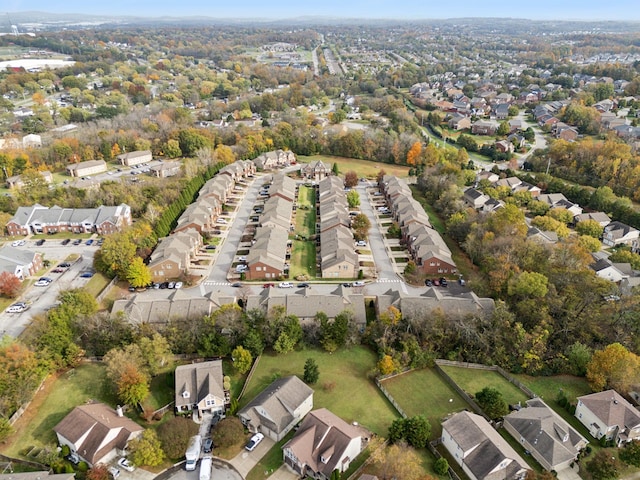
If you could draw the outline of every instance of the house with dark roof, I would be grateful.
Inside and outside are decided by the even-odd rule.
[[[607,258],[601,258],[589,266],[595,272],[597,277],[617,283],[626,278],[632,276],[632,271],[630,263],[613,263]]]
[[[60,445],[67,445],[71,451],[92,466],[98,463],[108,463],[119,455],[123,456],[128,442],[142,434],[144,429],[130,419],[124,416],[120,407],[116,410],[103,403],[92,403],[86,405],[82,405],[75,408],[59,423],[53,429]]]
[[[639,247],[639,237],[640,233],[637,229],[618,221],[613,221],[607,225],[604,229],[602,242],[605,245],[610,247],[620,245],[626,245],[631,246],[632,250],[637,251]]]
[[[313,390],[295,375],[278,379],[273,382],[238,412],[238,416],[246,428],[253,433],[260,432],[277,442],[281,440],[288,432],[310,412],[313,407]]]
[[[608,390],[578,397],[575,415],[577,419],[588,428],[590,434],[597,439],[605,438],[609,441],[614,441],[618,448],[625,443],[635,440],[640,440],[640,412],[622,396],[614,390]]]
[[[215,413],[223,413],[230,402],[230,393],[224,389],[222,359],[200,363],[178,366],[175,371],[175,409],[177,413],[192,411],[196,411],[200,417],[206,412]]]
[[[477,210],[482,208],[482,207],[490,198],[489,196],[474,188],[469,187],[464,190],[463,197],[464,200],[468,205]]]
[[[466,411],[462,411],[452,416],[442,423],[442,444],[471,480],[521,480],[525,478],[530,468],[526,462],[490,424],[482,416]]]
[[[504,427],[514,439],[520,443],[540,464],[543,468],[549,471],[557,471],[565,468],[575,461],[581,450],[588,444],[588,440],[585,438],[556,413],[540,398],[534,398],[526,401],[527,406],[504,417]]]
[[[283,446],[284,463],[301,477],[308,476],[318,480],[327,480],[331,478],[333,471],[338,470],[341,474],[348,469],[351,463],[362,451],[365,445],[361,431],[353,425],[349,424],[325,408],[311,412],[306,416],[293,438]]]
[[[34,251],[19,249],[7,244],[0,248],[0,272],[7,272],[15,275],[18,279],[22,280],[31,275],[35,275],[42,267],[42,254]]]

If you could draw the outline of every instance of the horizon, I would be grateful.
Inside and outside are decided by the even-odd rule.
[[[267,4],[254,0],[246,0],[241,6],[213,4],[204,0],[195,0],[181,4],[164,0],[140,0],[134,3],[116,0],[107,5],[98,3],[91,5],[84,1],[66,0],[63,12],[51,10],[51,3],[44,0],[10,0],[3,10],[6,15],[33,12],[64,15],[83,15],[113,17],[140,17],[154,19],[165,17],[185,18],[194,17],[221,19],[241,19],[270,21],[294,19],[302,17],[318,17],[350,19],[404,21],[413,20],[448,20],[461,18],[485,18],[550,21],[581,21],[590,22],[617,21],[640,22],[640,12],[634,0],[620,0],[614,7],[595,0],[564,0],[560,6],[556,0],[541,0],[532,7],[525,7],[501,0],[491,0],[482,4],[468,0],[460,0],[453,9],[447,4],[426,5],[416,0],[403,0],[392,2],[388,0],[356,0],[346,4],[337,0],[326,0],[321,5],[296,3],[291,0],[280,0]]]

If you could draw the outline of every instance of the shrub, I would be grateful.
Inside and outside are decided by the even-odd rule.
[[[433,468],[434,466],[434,471],[439,475],[443,476],[447,474],[449,466],[448,461],[444,458],[438,458],[434,463]]]
[[[212,439],[214,443],[222,448],[228,448],[243,442],[245,437],[244,434],[244,428],[240,420],[235,417],[227,417],[219,422],[215,427],[212,433]]]

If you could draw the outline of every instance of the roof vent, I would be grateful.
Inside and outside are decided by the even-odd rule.
[[[188,391],[183,391],[182,396],[185,400],[186,399],[190,398],[190,392]]]

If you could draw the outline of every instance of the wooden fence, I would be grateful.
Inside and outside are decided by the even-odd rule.
[[[246,379],[242,389],[238,397],[239,401],[243,396],[248,385],[256,369],[258,364],[261,357],[257,356],[253,364]]]

